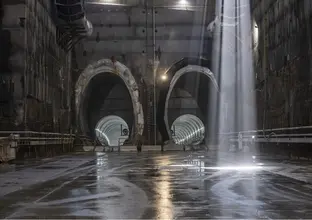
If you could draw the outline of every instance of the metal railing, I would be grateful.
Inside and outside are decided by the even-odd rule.
[[[260,142],[283,143],[312,143],[312,126],[301,126],[299,127],[289,127],[269,129],[259,130],[253,130],[237,132],[220,133],[218,138],[229,138],[233,141],[243,140],[244,141],[248,141],[251,139],[256,142]]]
[[[74,135],[70,134],[51,133],[43,132],[21,131],[0,131],[0,137],[9,139],[11,143],[15,143],[15,147],[28,146],[44,145],[63,144],[68,144],[72,143],[74,139]]]
[[[69,152],[73,150],[75,145],[81,143],[81,145],[91,142],[90,138],[86,136],[80,136],[72,134],[53,133],[47,132],[21,131],[0,131],[0,162],[3,162],[14,159],[19,151],[27,152],[31,152],[35,157],[40,153],[37,151],[43,151],[45,155],[50,153],[47,153],[53,151],[62,152]],[[77,139],[79,143],[75,143]]]
[[[4,162],[9,160],[11,159],[10,152],[9,153],[10,149],[8,146],[10,146],[10,141],[8,137],[0,137],[0,162]]]
[[[75,147],[91,146],[95,144],[94,143],[95,141],[91,138],[89,136],[83,135],[75,135],[75,140],[76,138],[75,144],[74,142]]]
[[[4,138],[8,138],[12,141],[17,143],[17,146],[26,146],[33,145],[31,146],[39,145],[43,145],[60,144],[64,143],[65,144],[72,143],[73,140],[75,136],[71,134],[52,133],[44,132],[23,131],[0,131],[0,137]]]
[[[217,140],[218,146],[222,146],[225,150],[233,149],[232,147],[234,146],[236,150],[245,149],[246,145],[248,150],[256,150],[257,152],[270,153],[274,153],[274,155],[283,154],[288,155],[290,158],[294,156],[298,158],[312,158],[312,149],[310,145],[312,142],[312,126],[299,126],[297,127],[289,127],[269,129],[259,130],[253,130],[237,132],[220,133]],[[208,141],[212,141],[212,139]]]

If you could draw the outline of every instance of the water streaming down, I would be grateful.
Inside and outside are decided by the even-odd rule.
[[[221,149],[227,151],[230,149],[229,142],[223,142],[225,135],[222,133],[237,132],[248,130],[254,130],[256,127],[256,115],[254,87],[255,83],[254,79],[252,45],[252,36],[250,3],[249,0],[223,0],[216,3],[216,14],[215,25],[210,25],[211,30],[213,26],[214,46],[213,44],[214,52],[219,55],[213,57],[213,71],[218,74],[220,92],[218,104],[219,114],[218,125],[219,141],[218,165],[223,166],[229,164],[236,166],[242,165],[240,163],[251,165],[253,164],[253,153],[247,152],[244,144],[240,145],[242,149],[235,148],[237,152],[234,153],[224,161],[224,153],[221,153]],[[241,186],[243,191],[251,191],[254,198],[245,198],[243,195],[239,196],[242,203],[243,203],[247,213],[251,213],[257,210],[257,183],[256,178],[248,177],[245,183]],[[234,177],[223,181],[231,187],[237,183]],[[226,199],[221,199],[222,206],[224,206],[224,210],[230,205]],[[253,175],[258,171],[254,170],[251,175]],[[236,173],[236,177],[242,174]],[[227,195],[222,196],[227,198]]]
[[[113,115],[111,115],[103,118],[98,122],[95,128],[95,132],[96,136],[100,143],[104,146],[122,146],[124,143],[129,137],[129,128],[127,124],[121,117]]]
[[[256,123],[255,95],[254,86],[255,84],[253,66],[252,41],[252,32],[249,0],[237,0],[235,1],[218,1],[216,9],[217,19],[216,26],[214,29],[214,51],[219,55],[213,57],[213,69],[217,72],[219,81],[220,92],[219,97],[219,117],[218,126],[219,133],[237,132],[255,129]]]
[[[205,132],[205,128],[203,123],[197,116],[189,114],[185,114],[178,117],[173,123],[171,127],[172,135],[173,140],[175,144],[180,145],[198,145],[203,141]]]

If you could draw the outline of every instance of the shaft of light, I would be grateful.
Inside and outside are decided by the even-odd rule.
[[[256,112],[255,101],[253,60],[252,47],[252,37],[253,35],[251,26],[252,24],[251,20],[249,0],[236,0],[230,1],[224,0],[222,1],[217,1],[216,14],[219,22],[215,25],[213,34],[214,38],[213,52],[217,54],[213,58],[213,71],[218,73],[220,91],[218,105],[219,116],[218,125],[219,133],[248,130],[256,129]],[[211,103],[211,107],[216,103]]]

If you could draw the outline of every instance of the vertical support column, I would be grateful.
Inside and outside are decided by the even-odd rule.
[[[156,76],[158,64],[157,66],[156,62],[156,53],[155,55],[156,49],[156,35],[155,37],[156,29],[156,17],[154,3],[153,1],[152,12],[152,26],[153,44],[153,84],[153,145],[156,145],[157,140],[157,136],[156,119],[157,104],[156,97]]]
[[[238,84],[240,83],[240,75],[238,72],[238,61],[239,63],[238,54],[238,39],[237,41],[239,24],[238,15],[239,5],[238,0],[235,0],[235,6],[234,4],[235,10],[235,47],[234,51],[235,61],[235,72],[234,70],[235,76],[235,84],[237,83]],[[236,132],[240,131],[240,126],[239,128],[240,122],[240,114],[241,110],[240,107],[241,107],[239,89],[240,91],[240,86],[238,85],[235,85],[235,92],[236,95],[234,96],[235,100],[235,105],[234,103],[235,108],[234,117],[234,128]],[[239,150],[241,146],[240,145],[241,141],[239,141]]]
[[[146,32],[145,30],[146,36],[146,69],[145,73],[147,76],[147,105],[147,140],[149,144],[156,144],[157,140],[156,116],[156,104],[157,106],[156,99],[157,96],[156,91],[156,75],[158,63],[155,52],[156,52],[156,39],[155,35],[156,29],[156,11],[154,7],[154,2],[152,1],[145,0],[146,28]]]
[[[263,63],[262,68],[264,83],[264,105],[263,116],[262,120],[263,120],[262,128],[263,130],[266,129],[266,121],[268,104],[267,84],[268,79],[267,70],[267,43],[268,45],[267,39],[267,35],[266,31],[267,25],[267,19],[266,15],[264,15],[263,22],[262,33],[263,31]]]
[[[24,70],[23,74],[24,82],[23,80],[24,86],[24,93],[23,91],[24,99],[24,129],[26,132],[27,128],[27,104],[28,86],[28,76],[27,78],[28,62],[26,61],[30,60],[28,58],[29,53],[28,52],[28,38],[27,40],[29,28],[28,29],[29,20],[28,22],[29,16],[29,8],[27,7],[25,7],[25,12],[24,19],[27,21],[25,22],[24,23],[24,49],[25,47],[24,54]],[[26,1],[26,6],[29,5],[29,1]]]

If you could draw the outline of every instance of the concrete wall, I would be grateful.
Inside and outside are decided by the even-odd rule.
[[[0,109],[1,125],[2,129],[10,127],[14,127],[13,123],[19,124],[23,121],[24,109],[24,75],[25,63],[24,58],[25,40],[25,32],[22,24],[22,20],[25,16],[25,4],[8,5],[5,1],[3,4],[3,14],[1,32],[1,49],[2,53],[1,78],[1,105]]]
[[[259,44],[257,49],[258,57],[255,64],[259,88],[258,97],[258,127],[262,129],[262,123],[265,119],[265,128],[288,127],[310,125],[312,122],[312,118],[310,113],[312,109],[312,104],[310,100],[312,67],[311,63],[312,57],[312,39],[311,35],[312,9],[312,3],[308,0],[295,0],[278,1],[272,0],[270,1],[253,1],[253,14],[259,27]],[[265,11],[268,14],[264,15]]]
[[[70,99],[72,89],[71,86],[71,54],[64,51],[57,43],[57,29],[50,15],[51,7],[51,1],[46,1],[27,0],[23,1],[4,1],[4,15],[2,21],[1,37],[6,39],[1,42],[1,49],[4,48],[5,52],[3,56],[8,59],[1,66],[1,77],[5,80],[5,85],[2,85],[2,90],[6,90],[6,93],[1,93],[0,115],[1,119],[0,126],[0,130],[24,130],[65,132],[69,132],[70,126]]]

